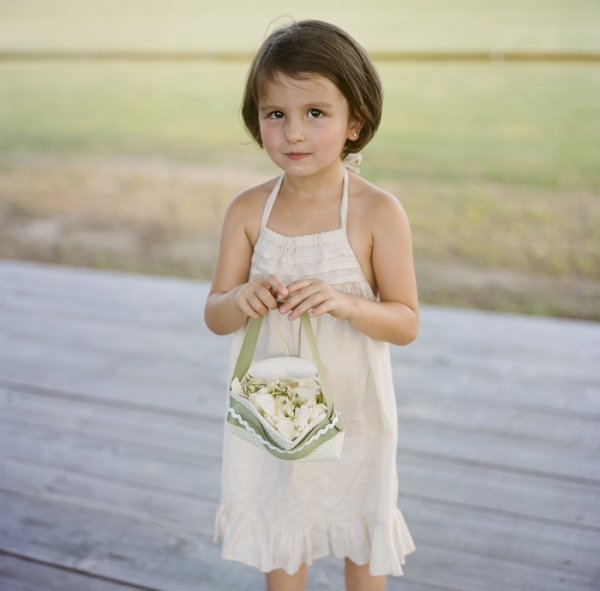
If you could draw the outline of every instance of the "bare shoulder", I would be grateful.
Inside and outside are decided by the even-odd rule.
[[[394,227],[398,229],[408,227],[408,220],[404,209],[399,201],[395,196],[360,177],[353,177],[350,186],[350,205],[351,215],[361,220],[361,223],[373,229],[389,229]]]
[[[262,214],[267,200],[277,181],[277,177],[244,190],[236,195],[229,205],[226,214],[224,224],[225,228],[233,226],[238,229],[243,228],[253,244],[254,244],[258,236]]]
[[[399,253],[411,253],[411,237],[407,217],[399,201],[392,195],[360,177],[352,175],[349,186],[348,238],[367,281],[371,284],[374,293],[382,293],[386,283],[381,278],[387,276],[387,271],[377,264],[380,259],[391,261]]]

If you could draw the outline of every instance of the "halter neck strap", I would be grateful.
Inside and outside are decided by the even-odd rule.
[[[348,169],[344,166],[344,176],[343,185],[342,200],[340,208],[341,226],[345,233],[347,230],[348,206],[348,192],[349,174]]]
[[[282,173],[270,194],[264,208],[261,221],[261,228],[266,227],[270,215],[274,204],[282,185],[285,173]],[[348,188],[349,176],[348,169],[344,166],[343,188],[340,209],[341,228],[345,231],[347,230],[348,204]]]
[[[270,194],[265,205],[261,221],[261,228],[266,227],[267,222],[269,217],[275,201],[280,190],[284,177],[284,173],[282,173]]]
[[[360,174],[360,165],[364,157],[360,154],[354,153],[350,153],[342,161],[345,167],[352,172],[358,175]]]

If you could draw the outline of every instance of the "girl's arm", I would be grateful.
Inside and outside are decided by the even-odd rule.
[[[217,334],[228,334],[234,332],[243,326],[249,316],[254,318],[278,307],[274,294],[281,299],[288,293],[284,284],[275,275],[265,275],[248,282],[253,245],[258,234],[261,208],[255,206],[261,203],[259,187],[241,194],[231,203],[225,216],[218,259],[212,284],[205,308],[205,321],[209,329]]]
[[[373,338],[404,346],[413,341],[417,336],[419,320],[419,310],[410,229],[407,217],[399,202],[391,196],[376,189],[366,199],[356,223],[360,224],[360,232],[370,247],[370,264],[381,301],[377,302],[338,290],[321,280],[307,279],[294,282],[287,287],[290,293],[296,292],[280,309],[280,313],[287,313],[291,321],[306,311],[312,310],[310,315],[315,317],[328,312],[336,318],[345,319],[362,332]],[[369,257],[364,261],[358,256],[363,268],[369,263]]]

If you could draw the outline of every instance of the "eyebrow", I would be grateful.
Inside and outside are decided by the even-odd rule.
[[[314,108],[318,109],[323,108],[330,108],[334,106],[329,103],[310,103],[302,107],[307,108]],[[281,107],[274,105],[264,105],[259,107],[259,110],[264,111],[280,110]]]

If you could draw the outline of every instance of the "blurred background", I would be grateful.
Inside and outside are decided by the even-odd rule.
[[[600,3],[595,0],[454,0],[290,1],[96,0],[0,0],[0,257],[209,279],[214,266],[223,211],[235,193],[278,172],[260,149],[250,143],[241,123],[239,107],[249,59],[269,31],[291,19],[316,18],[334,22],[350,32],[374,57],[385,87],[385,111],[380,131],[365,151],[361,175],[396,195],[411,219],[421,300],[430,303],[600,320]]]

